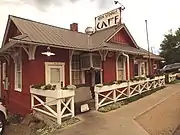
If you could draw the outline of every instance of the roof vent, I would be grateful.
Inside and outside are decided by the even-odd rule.
[[[85,33],[89,35],[93,34],[94,30],[92,27],[88,27],[85,29]]]

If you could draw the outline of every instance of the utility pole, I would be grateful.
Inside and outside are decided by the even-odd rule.
[[[151,64],[150,51],[149,39],[148,34],[147,20],[145,20],[146,28],[147,41],[148,49],[148,60],[149,70],[149,74],[151,74],[151,67],[152,69]]]

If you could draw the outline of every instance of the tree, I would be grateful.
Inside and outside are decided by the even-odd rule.
[[[160,51],[160,56],[164,57],[165,59],[165,64],[180,63],[180,28],[179,28],[173,33],[171,29],[169,33],[164,35],[164,39],[161,44],[160,47],[161,53]]]

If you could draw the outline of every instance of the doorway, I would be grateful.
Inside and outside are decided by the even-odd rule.
[[[48,85],[46,84],[56,85],[57,88],[60,88],[65,86],[65,67],[64,69],[65,63],[59,62],[45,62],[45,69],[46,85]],[[51,102],[53,100],[55,99],[51,98],[46,98],[46,102],[50,102],[50,103],[47,104],[50,105],[56,105],[56,101]]]

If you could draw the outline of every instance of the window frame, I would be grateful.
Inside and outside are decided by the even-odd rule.
[[[145,60],[136,59],[135,61],[137,62],[138,68],[138,75],[136,76],[134,74],[134,77],[143,77],[147,76],[149,73],[149,69],[148,62],[149,61]],[[141,69],[141,67],[144,62],[144,74],[142,74]],[[134,63],[134,65],[135,65],[135,64]],[[133,69],[133,71],[134,71],[134,70]]]
[[[81,58],[79,54],[73,54],[71,62],[71,75],[72,85],[78,85],[82,84],[82,77],[81,64]],[[73,64],[75,64],[73,63],[78,64],[79,64],[78,68],[79,66],[79,69],[73,69]],[[79,77],[74,78],[74,72],[76,75],[76,72],[79,72]],[[73,61],[73,57],[77,57],[77,55],[79,59],[77,63],[77,61]],[[80,82],[77,84],[73,83],[75,82],[79,82],[78,81]]]
[[[14,67],[15,75],[14,90],[17,91],[22,92],[22,53],[21,49],[15,54],[14,58],[15,58],[14,64],[15,62],[14,66],[16,67]],[[19,63],[20,61],[19,65],[20,63],[19,68],[20,68],[17,72],[17,65],[18,67],[17,62],[19,58]],[[21,88],[18,87],[18,83],[19,81],[21,86]],[[19,78],[18,77],[18,73],[20,73],[20,78]],[[19,80],[17,79],[20,79],[20,81]]]
[[[63,82],[62,86],[63,85],[64,88],[65,84],[65,63],[63,62],[45,62],[45,84],[49,84],[51,82],[50,78],[51,80],[50,75],[50,69],[53,68],[62,68],[62,79],[60,75],[60,80],[61,78]]]
[[[126,61],[124,56],[120,55],[116,60],[116,80],[124,80],[126,79]],[[119,63],[121,56],[122,58],[122,64],[123,64],[121,68],[119,68]],[[120,79],[119,76],[119,71],[123,71],[123,77]]]

